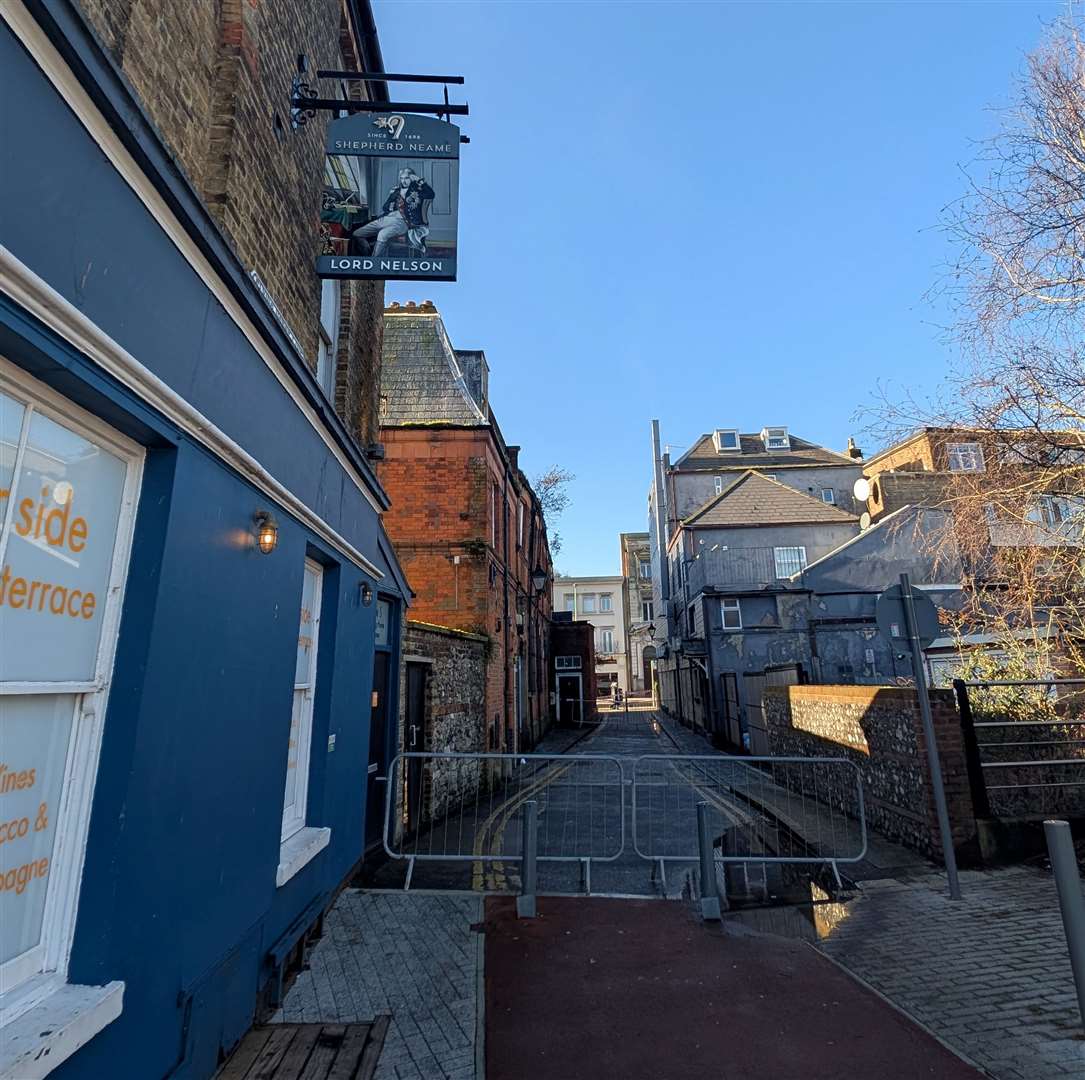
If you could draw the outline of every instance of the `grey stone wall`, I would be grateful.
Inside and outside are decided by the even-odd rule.
[[[868,826],[886,837],[936,858],[941,857],[939,836],[916,692],[910,688],[874,686],[809,686],[767,687],[763,694],[763,710],[771,754],[816,757],[844,757],[856,763],[862,776]],[[972,855],[976,827],[964,756],[960,725],[951,692],[931,691],[934,726],[940,754],[955,848],[964,855]],[[853,790],[833,791],[831,800],[856,816],[858,811]]]
[[[489,640],[485,636],[408,620],[404,638],[404,664],[424,662],[427,668],[425,700],[425,746],[428,752],[482,753],[486,751],[486,677]],[[482,771],[477,761],[454,761],[428,763],[425,771],[424,820],[436,820],[456,810],[463,799],[471,798],[478,790]],[[407,708],[405,688],[401,700],[401,717]]]

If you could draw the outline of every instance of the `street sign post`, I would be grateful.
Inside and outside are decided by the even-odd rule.
[[[880,595],[876,609],[876,619],[880,629],[892,640],[907,639],[910,648],[918,701],[927,749],[928,762],[938,819],[942,851],[946,867],[950,898],[956,900],[961,898],[960,887],[938,748],[935,735],[922,650],[937,637],[939,624],[936,608],[927,596],[913,592],[908,574],[901,574],[899,585],[891,587]]]

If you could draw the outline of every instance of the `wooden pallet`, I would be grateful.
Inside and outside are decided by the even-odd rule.
[[[336,1024],[275,1024],[254,1027],[244,1038],[216,1076],[216,1080],[372,1080],[391,1017],[383,1014],[370,1023]]]

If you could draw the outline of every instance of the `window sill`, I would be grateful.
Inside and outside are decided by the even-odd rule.
[[[280,858],[276,873],[276,887],[281,887],[295,875],[330,843],[331,829],[326,827],[320,828],[304,827],[284,841],[280,847]]]
[[[0,1080],[38,1080],[46,1076],[122,1014],[124,982],[114,981],[104,986],[62,985],[38,1004],[1,1029]]]

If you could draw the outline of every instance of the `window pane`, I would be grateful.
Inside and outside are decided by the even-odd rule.
[[[0,522],[6,510],[6,501],[9,496],[14,466],[25,410],[23,405],[0,392]]]
[[[612,611],[612,598],[610,594],[604,594],[600,596],[600,611],[607,612]]]
[[[49,880],[53,873],[52,859],[60,799],[66,767],[76,699],[74,695],[0,696],[0,742],[3,760],[0,766],[0,802],[5,840],[0,847],[0,962],[5,962],[28,951],[41,941],[45,903]]]
[[[804,547],[778,547],[774,549],[777,578],[789,577],[801,571],[806,566],[806,555]]]
[[[582,605],[581,610],[585,613],[594,613],[596,609],[596,597],[593,595],[586,595],[582,597]]]
[[[34,412],[19,476],[14,479],[16,505],[0,578],[0,681],[86,681],[93,678],[127,468],[124,461],[42,414]]]
[[[304,572],[299,631],[296,660],[295,685],[309,685],[311,676],[311,661],[315,644],[313,635],[317,598],[317,584],[320,576],[307,565]]]
[[[298,800],[299,748],[304,734],[303,730],[306,710],[306,700],[307,692],[303,690],[294,690],[290,734],[288,752],[288,762],[284,806],[284,822],[295,815]]]

